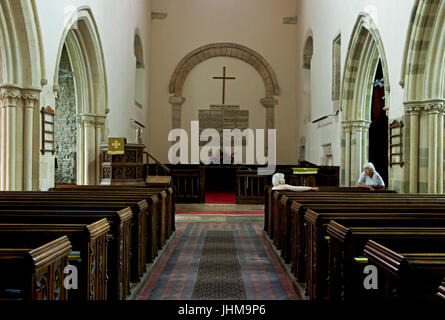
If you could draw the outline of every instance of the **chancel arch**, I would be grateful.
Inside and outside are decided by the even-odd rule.
[[[62,55],[65,47],[70,60],[74,79],[77,126],[76,131],[77,138],[76,159],[77,184],[95,184],[100,182],[100,145],[104,142],[106,110],[108,105],[107,96],[107,83],[104,57],[99,33],[90,8],[86,7],[79,7],[72,15],[64,30],[60,44],[54,78],[54,91],[59,91],[59,74]]]
[[[374,83],[377,71],[380,63],[384,84],[384,109],[386,114],[389,110],[390,90],[387,62],[382,41],[376,25],[368,14],[362,13],[358,18],[352,33],[348,48],[344,72],[341,98],[342,116],[342,136],[341,185],[346,186],[355,186],[361,171],[363,164],[369,160],[369,129],[372,122],[371,112],[373,108],[373,101]],[[386,148],[383,155],[388,157]]]
[[[11,0],[0,1],[0,103],[1,107],[0,146],[1,153],[0,160],[0,190],[30,190],[38,188],[39,178],[38,166],[39,162],[39,112],[35,111],[39,108],[41,87],[46,84],[43,51],[41,46],[39,21],[36,12],[34,0],[15,1]]]
[[[406,113],[406,121],[409,129],[406,133],[409,137],[406,154],[407,166],[407,191],[414,193],[444,193],[444,143],[443,139],[444,129],[445,87],[445,34],[445,0],[416,0],[412,13],[406,41],[402,71],[401,84],[405,91],[404,101]]]
[[[238,44],[228,43],[216,43],[200,47],[187,54],[180,62],[176,68],[170,80],[169,91],[171,95],[169,103],[172,105],[172,128],[181,128],[182,109],[185,99],[182,94],[182,90],[187,77],[192,69],[197,65],[206,60],[217,57],[232,57],[243,61],[251,65],[260,75],[263,81],[265,88],[265,97],[261,101],[262,105],[266,108],[266,124],[265,129],[275,129],[275,106],[277,102],[275,97],[280,94],[280,90],[277,78],[271,66],[260,54],[249,48]]]

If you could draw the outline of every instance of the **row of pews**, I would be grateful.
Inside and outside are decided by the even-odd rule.
[[[290,271],[295,280],[306,288],[306,295],[312,300],[350,301],[355,300],[424,300],[445,299],[445,196],[441,195],[398,194],[388,191],[379,191],[371,192],[356,188],[321,188],[320,192],[309,192],[299,193],[283,191],[272,191],[271,186],[265,189],[265,232],[281,256],[284,263],[290,265]],[[369,266],[376,268],[378,287],[367,288],[364,284],[371,273]]]
[[[0,299],[49,300],[124,300],[130,292],[130,283],[139,281],[146,269],[146,265],[154,260],[175,230],[175,195],[172,188],[165,188],[94,186],[72,186],[56,188],[47,192],[0,192],[0,271]],[[64,282],[69,274],[64,273],[67,267],[76,267],[78,276],[78,290],[67,290]]]

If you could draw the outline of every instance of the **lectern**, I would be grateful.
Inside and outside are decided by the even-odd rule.
[[[109,150],[109,145],[101,145],[101,185],[145,185],[144,176],[144,169],[143,154],[145,146],[144,145],[127,143],[124,138],[120,143],[117,138],[111,148],[114,151]],[[122,146],[117,145],[122,142]],[[116,152],[116,150],[120,150],[120,152]]]

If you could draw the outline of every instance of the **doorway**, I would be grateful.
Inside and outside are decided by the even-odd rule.
[[[371,123],[369,131],[369,161],[373,163],[378,173],[380,174],[386,185],[388,185],[388,118],[386,114],[385,105],[385,81],[381,61],[380,60],[377,68],[373,85],[371,112]]]

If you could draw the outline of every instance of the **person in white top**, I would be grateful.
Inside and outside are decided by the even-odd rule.
[[[383,180],[379,174],[375,169],[374,165],[371,163],[366,163],[364,166],[364,170],[361,174],[359,179],[357,183],[357,187],[366,188],[372,191],[376,189],[384,188],[385,184]]]
[[[293,191],[299,192],[310,191],[319,191],[318,187],[312,188],[314,187],[294,186],[286,184],[285,185],[285,181],[284,174],[280,173],[277,173],[273,175],[272,180],[273,186],[272,190]]]

